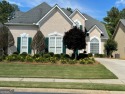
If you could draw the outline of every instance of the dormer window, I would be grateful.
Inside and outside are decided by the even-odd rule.
[[[81,29],[82,31],[82,25],[80,21],[78,20],[73,21],[75,22],[77,28]]]

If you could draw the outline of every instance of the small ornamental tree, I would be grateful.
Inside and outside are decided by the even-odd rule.
[[[14,45],[14,39],[12,34],[8,28],[8,27],[5,26],[1,24],[0,27],[0,49],[4,51],[3,52],[6,56],[8,47],[10,47]]]
[[[85,49],[86,47],[85,33],[86,32],[84,32],[80,29],[76,28],[78,27],[74,27],[67,32],[65,32],[65,34],[63,38],[63,42],[65,46],[69,49],[73,50],[73,51],[75,55],[75,60],[77,58],[77,54],[76,51],[79,50]]]
[[[111,56],[114,50],[115,52],[117,49],[117,42],[112,39],[108,39],[104,45],[106,51],[107,57]]]
[[[32,42],[31,46],[32,50],[33,48],[34,54],[42,52],[45,48],[45,38],[41,31],[37,31],[37,32],[34,37]]]

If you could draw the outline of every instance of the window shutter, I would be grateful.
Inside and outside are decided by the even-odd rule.
[[[49,38],[47,36],[45,39],[45,52],[48,52],[49,44]]]
[[[63,44],[63,53],[66,54],[66,45]]]
[[[28,54],[31,54],[32,50],[31,47],[32,38],[30,36],[28,39]]]
[[[21,42],[21,37],[17,37],[17,52],[21,53],[20,52]]]
[[[81,26],[80,24],[80,29],[83,30],[82,24]]]

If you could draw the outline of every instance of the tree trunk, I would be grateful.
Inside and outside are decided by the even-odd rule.
[[[76,58],[77,60],[77,51],[76,53],[77,49],[74,49],[75,60]]]

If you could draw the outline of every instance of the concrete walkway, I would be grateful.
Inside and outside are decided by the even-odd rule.
[[[125,94],[125,92],[123,91],[108,91],[94,90],[80,90],[76,89],[78,90],[74,89],[57,89],[43,88],[20,88],[6,87],[0,87],[0,89],[10,89],[15,91],[13,92],[33,92],[31,94],[35,92],[36,93],[40,93],[44,92],[52,94],[50,93],[62,94],[60,93],[65,93],[68,94],[66,93],[73,94]]]
[[[125,82],[125,60],[113,59],[100,58],[96,58],[96,60],[100,62],[102,64],[108,69],[116,75],[120,80],[124,80]]]
[[[20,81],[24,82],[22,81],[26,82],[24,81],[29,82],[67,82],[72,83],[70,82],[83,83],[96,83],[111,84],[124,84],[125,86],[125,80],[115,79],[60,79],[46,78],[0,78],[0,81]]]

